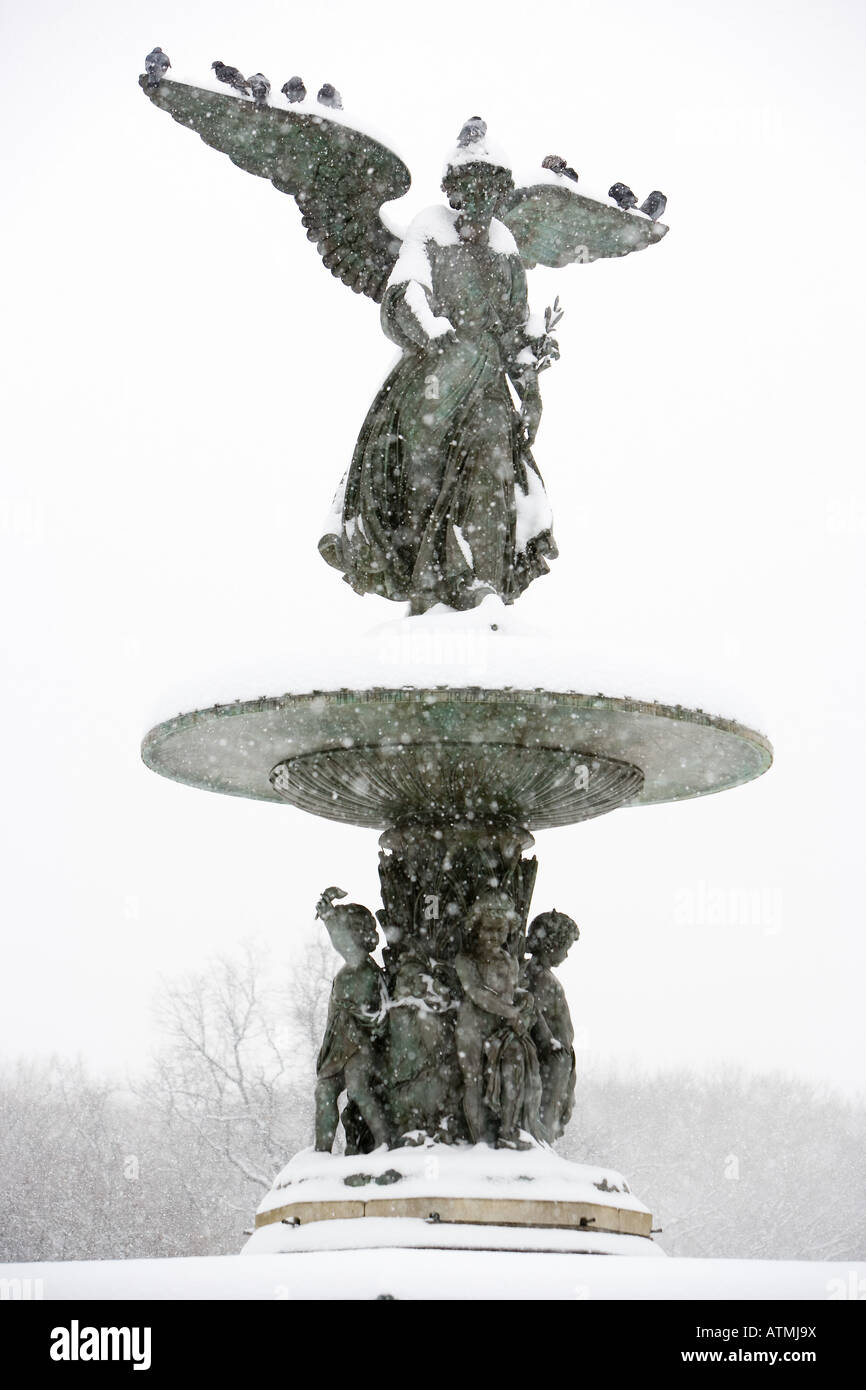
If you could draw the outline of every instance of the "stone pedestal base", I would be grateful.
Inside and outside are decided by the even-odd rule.
[[[522,1153],[481,1146],[428,1144],[349,1157],[303,1151],[288,1164],[256,1213],[256,1230],[244,1250],[246,1254],[381,1247],[568,1251],[574,1253],[661,1253],[651,1240],[652,1214],[632,1194],[626,1181],[615,1171],[571,1163],[542,1146]]]

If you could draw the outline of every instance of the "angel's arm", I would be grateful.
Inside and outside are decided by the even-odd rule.
[[[433,279],[427,240],[412,227],[409,232],[393,271],[382,303],[381,320],[384,333],[402,348],[426,348],[432,343],[454,333],[453,325],[447,317],[438,313],[432,291]]]
[[[511,284],[504,319],[501,346],[506,367],[513,379],[513,370],[522,375],[522,368],[529,360],[524,352],[530,341],[528,330],[529,310],[526,274],[515,248],[515,253],[507,258],[511,276]]]
[[[433,342],[453,333],[453,326],[448,318],[435,313],[430,292],[420,281],[413,279],[389,286],[385,293],[381,311],[381,320],[384,333],[401,348],[426,348]]]
[[[522,415],[530,446],[534,442],[541,419],[542,403],[538,380],[538,368],[532,337],[529,330],[529,311],[526,275],[519,257],[516,253],[510,259],[512,278],[509,312],[502,341],[503,357],[508,375],[521,401]]]

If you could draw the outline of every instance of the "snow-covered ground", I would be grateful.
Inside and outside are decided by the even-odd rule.
[[[634,1258],[587,1255],[466,1250],[380,1248],[376,1249],[307,1252],[303,1254],[29,1264],[0,1266],[0,1280],[22,1280],[19,1296],[62,1299],[157,1300],[214,1299],[274,1300],[375,1299],[385,1294],[397,1299],[454,1300],[677,1300],[775,1299],[824,1301],[857,1298],[866,1287],[866,1263],[796,1262]]]
[[[256,1229],[240,1253],[254,1257],[308,1253],[387,1250],[446,1250],[455,1253],[470,1251],[544,1254],[605,1255],[639,1258],[665,1258],[665,1252],[649,1237],[605,1230],[552,1227],[543,1228],[428,1220],[416,1217],[366,1216],[309,1222],[294,1226],[277,1220]]]

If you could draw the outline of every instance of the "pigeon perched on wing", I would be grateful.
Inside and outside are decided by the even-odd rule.
[[[654,221],[663,215],[666,207],[666,196],[658,190],[654,190],[648,194],[648,196],[640,206],[640,211],[644,213]]]
[[[466,148],[484,138],[487,132],[487,123],[479,116],[472,116],[464,124],[458,136],[457,143],[459,147]]]
[[[167,55],[157,45],[147,56],[145,60],[145,70],[147,77],[147,87],[156,87],[171,65]]]
[[[317,99],[319,103],[329,108],[338,110],[342,109],[342,100],[340,94],[331,83],[324,83],[321,87],[317,95]]]
[[[565,161],[562,157],[555,155],[548,155],[542,162],[542,167],[550,170],[558,175],[567,177],[575,182],[578,182],[578,174],[574,169],[567,165]]]
[[[251,94],[248,83],[237,68],[223,63],[219,60],[215,60],[211,65],[218,80],[247,95]]]
[[[286,97],[289,103],[297,103],[303,101],[307,95],[307,91],[304,82],[300,76],[293,76],[282,86],[281,91]]]
[[[247,81],[254,99],[256,106],[263,106],[267,104],[267,100],[271,89],[271,85],[268,79],[262,73],[255,73],[248,78]]]
[[[612,184],[608,192],[608,196],[613,199],[622,210],[627,210],[636,206],[637,202],[636,196],[628,186],[620,182]]]

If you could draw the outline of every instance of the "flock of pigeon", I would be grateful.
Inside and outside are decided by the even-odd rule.
[[[656,221],[664,213],[667,201],[665,195],[657,189],[648,194],[644,202],[640,204],[639,211],[650,217],[652,221]],[[608,196],[613,199],[622,210],[627,211],[637,205],[637,197],[629,187],[623,183],[617,182],[611,186],[608,192]]]
[[[633,191],[622,182],[615,182],[608,191],[608,195],[622,210],[627,211],[637,206],[637,198]],[[663,215],[667,200],[664,194],[657,189],[648,194],[638,210],[655,221]],[[549,155],[542,162],[542,167],[550,170],[561,177],[566,177],[577,183],[578,174],[561,156]]]
[[[251,96],[256,106],[262,107],[267,104],[271,89],[270,81],[260,72],[245,78],[237,68],[215,60],[211,66],[218,80],[244,95]],[[168,57],[160,47],[156,47],[146,56],[145,65],[148,86],[157,87],[171,65]],[[625,212],[637,207],[637,197],[629,187],[621,182],[615,182],[607,194]],[[666,196],[658,190],[653,190],[640,205],[639,210],[654,221],[662,216],[666,207]],[[291,105],[304,101],[307,95],[305,84],[299,76],[293,76],[279,89]],[[542,167],[578,183],[578,174],[561,156],[549,155],[542,162]],[[485,133],[487,128],[481,117],[471,117],[461,131],[458,143],[467,145]],[[340,94],[331,83],[323,83],[317,94],[317,101],[327,108],[342,111],[342,100]]]
[[[217,79],[242,94],[253,97],[255,105],[261,107],[267,104],[271,89],[270,81],[260,72],[245,78],[237,68],[216,59],[211,65]],[[171,65],[168,57],[160,47],[155,47],[145,58],[145,69],[149,87],[157,86]],[[282,86],[281,91],[291,104],[305,101],[307,90],[303,81],[299,76],[293,76]],[[340,94],[331,83],[324,83],[317,94],[317,101],[325,107],[336,110],[342,110],[342,100]]]

